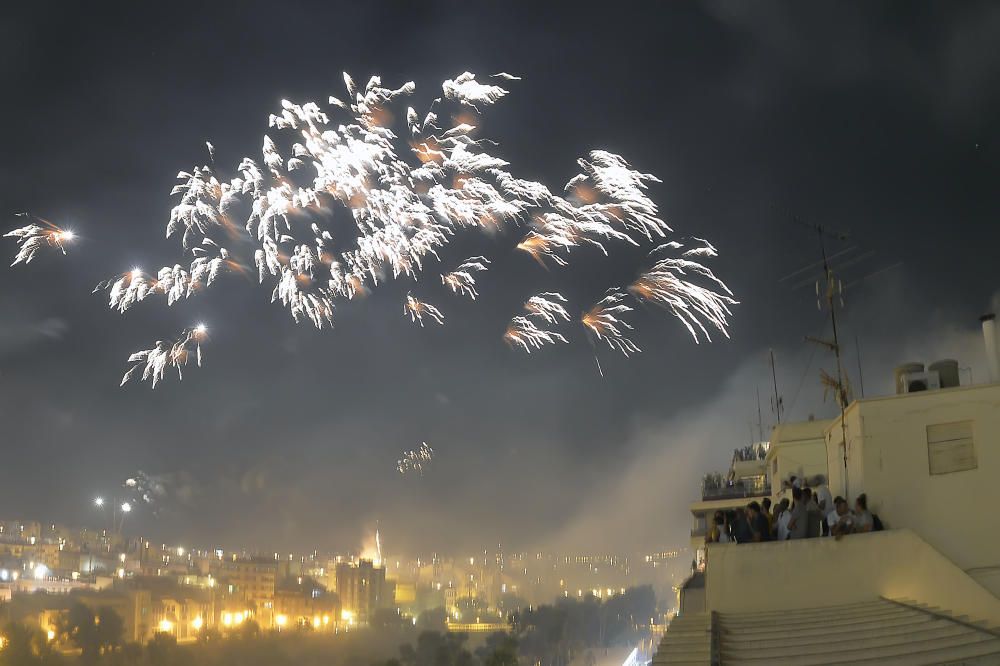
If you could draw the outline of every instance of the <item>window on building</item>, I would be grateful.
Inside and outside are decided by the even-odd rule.
[[[975,451],[972,420],[931,425],[926,426],[928,453],[929,471],[931,475],[945,474],[976,469],[978,465]]]

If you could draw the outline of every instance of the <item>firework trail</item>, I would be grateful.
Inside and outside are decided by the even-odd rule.
[[[634,353],[638,353],[642,350],[626,335],[625,330],[633,330],[632,326],[621,318],[624,314],[634,309],[623,303],[625,295],[621,290],[614,288],[609,290],[603,298],[589,310],[582,315],[581,322],[587,330],[599,340],[603,340],[613,349],[619,351],[627,357]]]
[[[183,258],[153,275],[134,269],[97,285],[108,292],[109,308],[123,313],[142,301],[163,298],[168,306],[198,294],[229,273],[244,273],[253,265],[259,282],[271,289],[271,303],[280,303],[294,320],[323,329],[334,326],[336,305],[395,281],[415,281],[456,238],[467,234],[518,235],[512,244],[547,268],[563,268],[571,262],[607,255],[617,246],[662,242],[670,231],[646,191],[655,176],[633,169],[623,157],[599,149],[578,160],[579,171],[558,194],[542,183],[517,177],[506,161],[490,153],[495,143],[482,135],[480,113],[509,93],[499,85],[519,78],[500,71],[486,84],[467,72],[442,83],[441,93],[423,114],[400,103],[417,91],[413,81],[393,89],[373,75],[363,87],[345,73],[346,97],[329,97],[329,107],[283,100],[261,141],[259,158],[245,157],[228,171],[218,165],[216,147],[207,143],[209,164],[180,171],[172,195],[177,197],[166,225],[166,237],[177,242]],[[628,289],[635,298],[661,306],[693,332],[707,333],[706,326],[727,332],[732,293],[698,260],[715,255],[711,245],[704,242],[677,259],[660,259]],[[569,319],[561,298],[526,306],[526,314],[514,318],[505,337],[509,343],[530,350],[567,339],[546,329]],[[628,356],[639,348],[621,332],[632,328],[618,318],[630,309],[620,301],[604,303],[583,317],[588,330]],[[144,365],[143,377],[158,382],[166,368],[182,368],[187,344],[181,340],[138,353],[126,381]],[[474,256],[440,277],[445,288],[476,301],[476,276],[491,264],[486,256]],[[423,327],[425,316],[441,326],[445,318],[437,308],[407,293],[403,313]],[[31,232],[19,255],[25,262],[54,237]]]
[[[479,295],[475,287],[476,281],[474,273],[487,271],[490,261],[483,256],[469,257],[453,271],[445,274],[441,275],[442,283],[451,289],[453,293],[468,296],[474,301]]]
[[[404,305],[404,315],[409,315],[411,322],[418,323],[422,327],[424,326],[423,319],[425,315],[441,326],[444,322],[444,315],[434,306],[417,299],[408,292]]]
[[[711,341],[706,324],[716,329],[728,338],[728,318],[732,313],[730,307],[737,303],[728,287],[705,265],[691,259],[690,257],[717,257],[717,250],[705,240],[694,238],[698,245],[684,251],[680,257],[666,257],[658,260],[632,284],[627,289],[636,299],[664,308],[684,324],[696,343],[700,343],[699,332]],[[654,249],[650,257],[668,249],[678,250],[685,248],[681,243],[674,241]],[[710,283],[710,287],[701,286],[686,278],[690,274]]]
[[[75,236],[74,232],[62,229],[48,221],[31,216],[27,213],[18,213],[17,216],[24,217],[31,217],[35,222],[13,230],[3,236],[16,238],[19,248],[11,267],[20,263],[29,264],[39,251],[48,248],[56,248],[66,255],[66,249],[65,244],[74,240]]]
[[[151,380],[153,390],[163,378],[168,368],[176,369],[179,381],[183,379],[182,368],[187,365],[193,353],[198,367],[202,364],[201,342],[207,338],[207,329],[202,323],[195,327],[184,331],[179,340],[173,342],[157,341],[154,348],[133,353],[127,362],[136,364],[123,376],[120,386],[124,386],[129,381],[142,369],[141,381]]]
[[[434,451],[426,442],[422,442],[421,446],[416,450],[411,450],[404,452],[402,456],[397,462],[397,471],[403,475],[414,472],[422,476],[425,469],[433,459],[434,455]]]

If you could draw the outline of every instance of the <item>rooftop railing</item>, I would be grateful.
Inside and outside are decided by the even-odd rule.
[[[717,484],[707,482],[702,484],[702,500],[745,498],[769,495],[769,489],[765,479],[761,478],[757,480],[738,480],[731,483],[725,482]]]

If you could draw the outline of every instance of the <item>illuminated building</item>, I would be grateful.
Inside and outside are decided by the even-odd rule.
[[[275,627],[281,629],[299,626],[306,626],[318,629],[333,629],[341,618],[342,610],[341,605],[336,596],[321,589],[307,586],[289,586],[278,589],[275,594],[274,607]],[[320,622],[314,622],[318,617]]]
[[[384,568],[375,566],[371,560],[362,559],[355,564],[342,562],[336,565],[336,579],[337,593],[340,598],[343,610],[352,613],[358,623],[367,624],[374,615],[375,610],[391,606],[392,600],[386,581]]]
[[[270,627],[273,623],[273,611],[278,567],[276,561],[260,558],[252,558],[222,562],[218,572],[221,590],[230,600],[229,606],[237,606],[255,611],[257,623],[264,627]]]

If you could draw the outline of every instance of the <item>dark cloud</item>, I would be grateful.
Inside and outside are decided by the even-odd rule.
[[[130,525],[166,539],[275,549],[356,547],[375,520],[395,547],[448,552],[501,541],[514,547],[573,543],[598,550],[686,544],[687,504],[703,472],[724,464],[731,449],[744,443],[756,412],[754,387],[768,385],[765,351],[778,350],[781,389],[799,417],[829,413],[815,378],[819,358],[801,339],[825,331],[810,289],[778,280],[818,257],[816,237],[791,216],[852,231],[849,243],[830,242],[831,253],[853,244],[872,256],[852,267],[846,336],[859,335],[872,377],[883,377],[896,356],[969,355],[951,339],[975,339],[975,318],[994,294],[997,232],[997,9],[989,3],[679,5],[674,3],[557,6],[352,3],[323,5],[244,3],[240,7],[124,5],[97,18],[87,6],[33,5],[0,25],[17,27],[3,45],[5,156],[0,163],[0,207],[11,212],[27,209],[74,226],[82,240],[67,257],[41,257],[26,268],[0,272],[0,408],[6,457],[0,471],[0,505],[10,514],[76,522],[90,521],[88,499],[140,469],[175,480],[179,502],[157,519],[138,511]],[[717,270],[739,297],[732,340],[694,346],[681,326],[652,311],[637,311],[637,341],[644,351],[629,362],[599,350],[604,379],[585,340],[528,357],[505,348],[498,336],[526,296],[543,289],[562,289],[575,303],[594,299],[607,284],[629,280],[640,254],[592,255],[567,273],[543,271],[524,256],[500,251],[475,307],[425,285],[449,314],[446,328],[420,330],[402,318],[399,291],[388,289],[342,307],[337,328],[326,335],[294,325],[266,291],[229,277],[208,293],[167,309],[145,303],[121,318],[89,291],[96,282],[131,266],[173,263],[173,246],[162,239],[175,172],[205,159],[203,141],[211,140],[225,164],[257,151],[267,117],[281,98],[320,99],[339,89],[340,71],[418,83],[418,105],[429,102],[441,81],[464,71],[509,71],[525,76],[486,117],[486,129],[519,174],[557,184],[574,175],[574,159],[593,147],[616,151],[665,181],[650,190],[677,233],[709,238],[721,250]],[[186,372],[184,383],[117,388],[128,354],[204,318],[212,326],[205,367]],[[425,441],[435,448],[435,464],[424,477],[401,477],[394,469],[399,454]],[[497,251],[512,238],[486,239]]]

